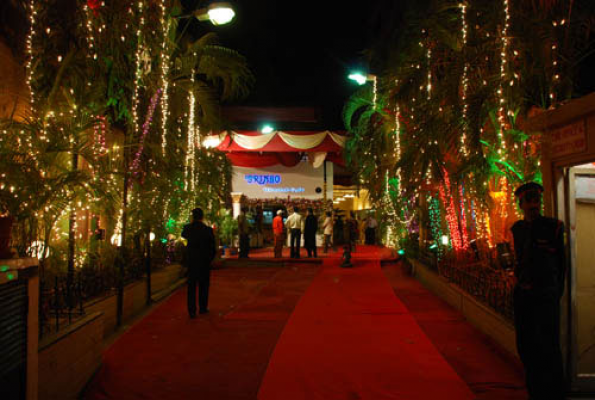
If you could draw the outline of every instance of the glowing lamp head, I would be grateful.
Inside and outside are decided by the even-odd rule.
[[[230,3],[228,2],[213,2],[205,9],[198,10],[195,14],[198,19],[202,21],[206,20],[210,20],[214,25],[223,25],[228,23],[232,21],[235,16],[235,13]]]
[[[113,234],[110,241],[112,244],[113,245],[118,246],[122,246],[122,235],[120,234]]]
[[[152,232],[150,232],[149,236],[149,240],[152,241],[155,239],[155,234]]]
[[[268,125],[264,125],[261,129],[261,133],[266,134],[272,133],[274,130],[274,128],[272,126]]]
[[[405,250],[404,249],[400,249],[399,251],[398,249],[398,254],[401,256],[405,254]]]
[[[360,86],[365,84],[367,80],[367,76],[359,72],[355,72],[348,75],[348,77],[349,79],[354,81],[360,85]]]
[[[441,238],[441,243],[444,245],[448,245],[449,243],[449,239],[447,235],[443,235]]]

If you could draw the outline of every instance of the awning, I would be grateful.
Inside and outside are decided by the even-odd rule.
[[[308,153],[309,159],[317,168],[325,160],[344,165],[342,155],[346,139],[345,135],[327,131],[320,132],[304,131],[293,131],[289,132],[277,131],[267,134],[263,134],[257,131],[248,131],[238,132],[232,131],[220,136],[212,135],[206,138],[203,143],[224,152],[233,165],[248,167],[263,167],[281,164],[287,166],[295,166],[300,160],[303,153]]]

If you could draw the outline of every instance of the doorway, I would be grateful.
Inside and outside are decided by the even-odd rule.
[[[568,263],[569,269],[567,290],[563,300],[564,304],[562,327],[566,326],[562,333],[563,345],[572,392],[591,392],[595,393],[595,162],[557,169],[556,186],[557,192],[556,199],[557,205],[556,209],[557,217],[565,222],[569,260]]]

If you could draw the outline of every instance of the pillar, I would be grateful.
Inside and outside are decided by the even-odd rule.
[[[238,217],[240,215],[241,209],[241,204],[243,196],[243,193],[239,192],[233,192],[231,193],[232,199],[232,211],[234,219]]]

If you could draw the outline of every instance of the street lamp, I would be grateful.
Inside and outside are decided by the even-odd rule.
[[[264,125],[261,129],[261,133],[266,134],[271,133],[275,130],[274,129],[271,125],[266,124],[268,125]]]
[[[377,99],[377,76],[372,74],[366,74],[359,72],[354,72],[350,74],[349,73],[348,78],[356,82],[361,86],[365,84],[365,83],[369,81],[373,83],[373,100],[374,108],[376,107]]]
[[[224,2],[212,1],[207,6],[194,11],[190,14],[178,16],[179,19],[196,17],[200,21],[205,21],[209,20],[213,25],[223,25],[232,21],[235,16],[235,12],[230,2]]]
[[[197,10],[194,14],[198,20],[202,21],[209,20],[215,25],[223,25],[231,22],[235,15],[235,13],[230,3],[228,2],[211,2],[207,7]]]
[[[359,72],[354,72],[348,75],[349,79],[354,81],[360,85],[360,86],[365,84],[366,82],[370,81],[375,82],[376,80],[376,76],[371,74],[366,74]]]

